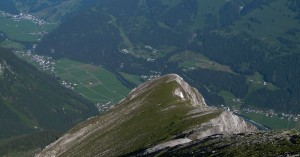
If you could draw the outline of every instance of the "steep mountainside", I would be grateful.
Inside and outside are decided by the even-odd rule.
[[[90,63],[100,64],[115,71],[122,71],[133,74],[148,75],[153,71],[157,71],[165,73],[175,72],[187,77],[188,82],[198,84],[197,88],[202,89],[207,101],[215,105],[220,105],[226,103],[223,92],[228,92],[235,98],[241,99],[244,107],[254,107],[266,109],[274,109],[279,112],[291,113],[300,113],[299,96],[300,91],[299,68],[300,60],[299,26],[300,4],[298,0],[233,0],[229,1],[209,0],[182,0],[170,1],[148,0],[102,0],[95,2],[98,4],[67,19],[54,31],[43,39],[37,48],[37,53],[59,57],[65,57]],[[258,74],[262,79],[254,82],[249,76],[258,76],[253,74]],[[220,84],[225,79],[218,79],[219,77],[226,78],[226,83]],[[237,92],[235,86],[241,87]],[[212,75],[216,79],[209,79]],[[202,80],[198,80],[199,76]]]
[[[144,83],[135,89],[115,107],[105,115],[92,118],[80,124],[73,128],[55,142],[44,149],[38,156],[105,156],[118,156],[142,149],[154,146],[150,151],[154,151],[184,143],[188,143],[194,140],[215,134],[224,133],[253,132],[258,130],[255,127],[247,123],[242,119],[232,113],[215,108],[207,106],[201,94],[194,88],[190,86],[180,77],[174,74],[170,74]]]
[[[67,89],[62,86],[54,79],[46,74],[39,71],[32,66],[16,57],[12,52],[1,48],[0,51],[0,121],[0,156],[2,156],[4,146],[11,141],[7,140],[3,142],[2,140],[5,139],[17,140],[13,138],[31,134],[32,138],[34,133],[50,130],[53,131],[64,131],[77,123],[97,114],[98,112],[95,106],[72,91]],[[25,143],[23,147],[27,147]],[[17,148],[15,144],[15,151]],[[30,140],[26,141],[30,143]]]

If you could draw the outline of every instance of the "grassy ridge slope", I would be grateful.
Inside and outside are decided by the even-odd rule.
[[[50,145],[37,156],[91,156],[118,156],[139,150],[159,145],[165,142],[176,143],[172,140],[186,140],[190,141],[214,134],[219,133],[243,132],[256,131],[256,128],[231,113],[215,108],[207,106],[201,94],[194,88],[190,86],[180,77],[174,74],[169,74],[144,83],[136,88],[125,98],[110,111],[104,115],[92,118],[76,126],[69,131],[55,142]]]
[[[59,156],[93,156],[97,155],[104,156],[116,156],[134,151],[142,148],[146,148],[154,144],[170,140],[182,133],[208,121],[220,115],[222,111],[215,109],[210,109],[204,104],[192,104],[192,99],[183,99],[179,96],[174,95],[174,90],[182,88],[172,76],[165,76],[163,77],[144,84],[133,91],[119,104],[113,109],[105,115],[93,118],[76,126],[72,129],[62,138],[54,144],[54,148],[58,148]],[[67,142],[64,146],[63,141],[68,139],[70,139],[74,142]],[[202,112],[198,113],[192,112],[196,109],[203,110]],[[56,147],[56,144],[63,144],[62,146]],[[187,98],[187,93],[181,93]],[[80,136],[88,133],[88,136]],[[52,148],[49,148],[50,153]]]

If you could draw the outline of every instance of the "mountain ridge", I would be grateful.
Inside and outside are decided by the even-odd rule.
[[[174,74],[160,77],[144,83],[135,89],[125,98],[121,101],[110,111],[102,116],[92,118],[76,126],[69,131],[55,142],[45,148],[37,157],[42,156],[79,156],[83,155],[88,156],[117,156],[129,153],[139,149],[146,148],[160,143],[169,142],[174,146],[174,141],[179,144],[183,142],[187,142],[217,133],[230,133],[237,132],[258,131],[255,127],[229,112],[212,107],[207,106],[201,94],[194,88],[189,86],[182,78]],[[233,124],[227,124],[229,120]]]

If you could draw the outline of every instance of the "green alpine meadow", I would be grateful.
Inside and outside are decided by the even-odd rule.
[[[0,0],[0,156],[13,157],[76,156],[80,157],[109,156],[299,156],[300,106],[300,24],[300,0],[294,0],[68,0]]]

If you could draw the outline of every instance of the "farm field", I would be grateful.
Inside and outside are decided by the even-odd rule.
[[[18,41],[33,42],[39,41],[45,33],[46,32],[48,32],[52,30],[56,27],[56,24],[46,24],[40,25],[33,22],[29,20],[23,20],[15,21],[11,19],[7,18],[2,15],[0,15],[0,31],[5,33],[8,37],[9,39]]]
[[[190,51],[185,51],[171,57],[170,61],[179,61],[179,66],[183,68],[198,68],[214,70],[218,71],[222,71],[232,73],[234,73],[232,69],[228,66],[220,64],[211,60],[203,55],[199,53],[197,53]]]
[[[83,63],[67,59],[59,59],[57,60],[52,60],[55,62],[54,67],[54,71],[55,75],[63,85],[73,90],[78,93],[92,102],[96,104],[100,112],[104,112],[109,110],[111,106],[115,104],[122,99],[129,93],[131,89],[122,84],[113,73],[107,70],[102,67]],[[296,129],[300,130],[300,122],[292,119],[288,120],[288,117],[281,118],[277,116],[269,117],[264,114],[260,113],[249,112],[241,111],[240,115],[248,119],[250,119],[271,129],[280,130],[296,128]],[[240,106],[243,101],[235,97],[232,93],[224,91],[220,91],[219,95],[224,98],[225,102],[225,107],[231,107],[229,108],[240,110]],[[123,78],[137,86],[144,81],[140,76],[135,75],[131,75],[123,72],[118,72]],[[255,82],[263,82],[263,80],[257,72],[255,75],[247,77],[249,80],[253,80],[249,88],[257,88],[265,85],[256,85]],[[39,67],[39,64],[31,59],[31,58],[17,53],[18,56],[37,67]]]
[[[32,54],[26,54],[23,52],[17,52],[16,55],[39,69],[48,73],[55,76],[62,85],[73,90],[95,104],[98,108],[100,112],[109,110],[111,106],[115,104],[126,96],[132,90],[125,85],[117,78],[115,74],[109,71],[102,67],[84,63],[78,62],[73,60],[65,59],[54,59],[44,56],[39,56]],[[123,72],[119,72],[119,76],[123,77],[125,80],[137,86],[144,81],[140,77],[140,76],[128,74]],[[46,66],[48,69],[44,70]]]
[[[135,75],[131,75],[124,72],[120,72],[118,73],[128,81],[131,83],[132,83],[137,86],[145,81],[146,80],[144,80],[139,76]]]
[[[114,74],[99,66],[89,65],[91,64],[85,64],[78,62],[66,59],[60,59],[55,61],[55,73],[56,77],[59,77],[62,84],[70,88],[79,93],[86,98],[95,103],[106,104],[114,104],[123,98],[128,94],[130,90],[119,81]]]
[[[8,39],[2,42],[0,42],[0,47],[7,48],[9,48],[17,50],[23,50],[25,47],[23,44],[9,40]]]
[[[241,111],[241,114],[242,116],[252,120],[271,129],[278,130],[294,129],[295,128],[298,130],[300,130],[300,121],[295,121],[291,118],[290,117],[289,121],[287,117],[281,118],[277,116],[269,117],[271,116],[266,116],[265,114],[259,113],[249,112]]]
[[[93,102],[96,103],[112,105],[119,101],[129,93],[130,89],[121,84],[122,83],[116,79],[115,75],[101,67],[96,66],[87,64],[80,63],[75,61],[65,59],[61,59],[56,61],[55,70],[58,77],[65,81],[77,85],[73,86],[74,90]],[[279,130],[290,129],[295,128],[299,130],[300,128],[300,122],[297,122],[292,119],[288,120],[285,116],[285,118],[276,117],[278,116],[269,117],[264,114],[258,113],[246,112],[242,111],[241,115],[265,126],[272,129]],[[221,92],[222,97],[226,97],[226,107],[228,104],[235,106],[238,110],[240,102],[233,102],[232,100],[235,98],[231,93]],[[141,83],[141,81],[138,76],[131,75],[124,73],[120,73],[125,79],[137,85]],[[104,110],[108,107],[106,105],[101,107],[107,107]]]

